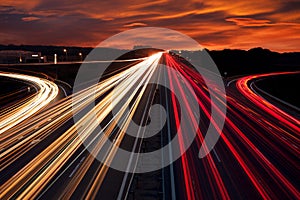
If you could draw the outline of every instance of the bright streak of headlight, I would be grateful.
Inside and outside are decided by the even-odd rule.
[[[120,111],[114,119],[119,119],[124,113],[126,108],[137,93],[139,98],[135,102],[135,108],[144,92],[147,84],[152,76],[158,65],[162,53],[157,53],[117,75],[110,80],[97,84],[96,89],[99,87],[99,91],[104,91],[107,87],[109,88],[116,83],[115,89],[108,94],[90,111],[86,114],[77,122],[31,161],[14,176],[8,180],[0,190],[0,199],[16,195],[21,199],[25,199],[29,197],[36,197],[46,185],[63,166],[68,160],[79,148],[84,140],[88,138],[95,130],[98,126],[114,108],[114,105],[120,102],[119,95],[124,97],[129,92],[130,97],[122,107]],[[84,104],[93,100],[95,87],[90,87],[85,92],[92,95],[88,98],[80,92],[75,96],[75,110],[80,107],[76,104]],[[128,115],[122,124],[121,133],[117,133],[117,147],[124,137],[124,131],[127,127],[135,110],[131,110],[130,115]],[[99,180],[96,185],[92,185],[89,195],[93,195],[96,190],[102,182],[101,181],[108,171],[104,169],[98,174]],[[111,147],[107,158],[105,158],[105,162],[110,163],[115,154],[116,146]],[[116,125],[115,123],[109,123],[107,129],[104,134],[109,136]],[[98,149],[101,149],[103,143],[106,139],[103,134],[99,134],[101,138]],[[112,101],[113,94],[118,94],[118,97]],[[3,153],[10,154],[11,147]],[[32,173],[37,175],[32,183]],[[22,189],[23,191],[19,194],[15,194]],[[54,125],[55,118],[50,124]],[[46,167],[42,164],[48,163]],[[138,89],[143,86],[141,91]],[[113,84],[107,84],[111,81]],[[18,143],[17,145],[13,148],[18,147]],[[92,115],[93,112],[96,116]]]
[[[28,101],[22,104],[17,107],[11,112],[7,113],[0,117],[0,134],[8,130],[29,117],[41,109],[54,99],[57,95],[59,90],[56,84],[52,82],[45,79],[40,78],[27,75],[16,74],[10,73],[0,73],[0,76],[7,77],[19,80],[33,84],[38,90],[34,97]]]

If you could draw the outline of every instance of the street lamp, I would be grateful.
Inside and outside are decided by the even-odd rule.
[[[57,64],[57,54],[54,54],[54,64]]]
[[[79,51],[80,61],[82,61],[82,53],[80,52]]]
[[[65,49],[63,50],[66,55],[65,58],[66,62],[68,59],[67,49]]]

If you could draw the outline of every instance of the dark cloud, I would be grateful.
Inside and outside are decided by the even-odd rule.
[[[280,7],[277,11],[280,12],[291,12],[295,11],[300,12],[300,1],[296,0],[294,1],[283,1],[281,6]]]

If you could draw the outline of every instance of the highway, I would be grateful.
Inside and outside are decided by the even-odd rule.
[[[299,184],[300,123],[298,119],[268,102],[251,88],[251,83],[258,79],[287,73],[283,72],[242,77],[231,82],[226,86],[226,94],[221,93],[217,85],[211,82],[214,87],[213,93],[209,93],[207,84],[201,75],[181,60],[166,52],[160,52],[145,58],[105,78],[97,84],[52,103],[42,112],[35,113],[50,103],[58,93],[58,87],[49,80],[23,75],[1,73],[0,75],[22,80],[33,84],[36,88],[37,93],[27,99],[25,103],[18,103],[10,110],[1,115],[0,125],[1,153],[0,199],[46,199],[50,198],[73,199],[116,199],[120,198],[135,199],[144,197],[137,193],[139,187],[134,184],[138,174],[118,171],[108,167],[117,157],[118,148],[123,148],[129,151],[142,152],[145,144],[161,147],[169,143],[174,136],[178,136],[179,150],[183,155],[172,164],[155,172],[161,176],[161,183],[157,189],[157,196],[143,196],[152,199],[300,199]],[[155,120],[149,118],[151,106],[158,103],[164,106],[168,117],[158,134],[162,142],[154,143],[155,138],[146,139],[140,138],[147,133],[147,129],[138,129],[134,138],[126,134],[132,120],[142,124]],[[206,132],[210,124],[221,136],[214,148],[206,157],[199,159],[199,150],[202,146],[207,151],[204,140]],[[147,166],[140,164],[142,160],[131,158],[125,164],[128,168],[136,170]],[[215,108],[220,116],[226,118],[224,127],[216,123],[217,119],[212,118],[211,108]],[[168,152],[161,154],[157,161],[172,159],[174,149],[170,148]],[[227,108],[226,114],[211,100],[212,95]],[[150,83],[159,79],[169,83],[170,89]],[[195,130],[196,136],[190,147],[187,143],[190,130]],[[93,155],[103,155],[102,164]],[[197,102],[197,108],[188,101],[192,98]],[[201,111],[201,120],[197,121],[197,109]],[[73,115],[80,116],[79,121],[73,121]],[[161,67],[160,63],[167,64],[166,68]],[[157,117],[161,121],[162,112]],[[181,117],[189,120],[182,122]],[[95,107],[89,107],[96,101]],[[178,97],[173,91],[177,91]]]
[[[31,198],[36,197],[41,190],[54,176],[53,170],[57,173],[62,166],[70,159],[74,152],[82,146],[82,140],[90,136],[97,127],[99,121],[104,120],[107,115],[111,112],[112,108],[110,104],[114,92],[118,91],[117,102],[121,100],[123,96],[133,89],[133,92],[130,97],[122,107],[120,112],[113,119],[120,120],[130,102],[142,85],[144,85],[142,90],[135,102],[135,106],[131,109],[136,109],[142,95],[146,88],[147,84],[156,68],[162,53],[159,53],[142,62],[99,83],[99,85],[94,86],[72,96],[62,100],[40,116],[33,118],[31,122],[14,129],[11,133],[7,133],[10,137],[5,138],[1,144],[1,156],[4,160],[1,164],[1,171],[14,171],[9,166],[20,158],[36,145],[64,123],[72,118],[73,112],[79,111],[84,107],[90,104],[94,99],[94,94],[101,96],[122,81],[122,83],[117,86],[113,92],[103,98],[101,102],[84,116],[80,121],[73,125],[32,160],[26,165],[14,176],[7,180],[1,190],[1,194],[5,198],[9,198],[15,195],[25,198]],[[99,151],[107,139],[105,136],[111,134],[117,124],[112,119],[105,127],[105,132],[101,131],[98,144],[94,151]],[[96,189],[100,186],[107,171],[108,167],[102,165],[98,167],[101,173],[97,177],[96,185],[86,191],[88,196],[94,195]],[[120,130],[114,140],[117,144],[121,142],[125,132]],[[135,111],[131,111],[122,124],[125,130],[134,112]],[[114,145],[111,150],[106,161],[110,162],[114,155],[116,145]],[[89,166],[94,159],[94,156],[89,156],[85,161],[84,165]],[[96,113],[98,118],[91,118],[92,113]],[[82,134],[78,133],[77,127],[85,127],[80,130]],[[76,187],[69,186],[66,190],[75,189]],[[74,184],[78,184],[82,178],[81,176]],[[69,196],[72,192],[63,194]],[[32,177],[32,174],[40,175]],[[146,76],[141,78],[141,74]],[[23,139],[19,140],[20,135]],[[19,190],[23,193],[18,194]],[[59,155],[63,155],[62,159]],[[45,168],[45,163],[48,167]]]
[[[58,89],[57,85],[52,82],[45,79],[35,77],[26,75],[7,73],[0,73],[0,76],[15,79],[19,81],[22,81],[33,86],[35,89],[36,93],[33,95],[23,99],[13,106],[1,110],[0,123],[0,134],[2,134],[22,121],[26,119],[44,107],[56,97],[58,93]]]
[[[242,199],[247,198],[257,198],[270,199],[299,198],[299,188],[296,177],[299,177],[299,135],[300,131],[299,126],[299,120],[275,107],[251,90],[249,82],[255,78],[277,75],[277,73],[257,76],[250,76],[239,79],[231,84],[227,89],[227,106],[226,121],[223,130],[217,130],[221,133],[221,138],[210,155],[206,159],[200,160],[195,159],[203,137],[200,126],[199,138],[200,142],[188,151],[186,161],[182,158],[181,170],[185,179],[185,183],[179,188],[185,188],[185,192],[181,198],[189,197],[187,199],[234,198]],[[170,58],[171,65],[177,68],[184,75],[189,79],[195,90],[199,92],[199,105],[207,117],[210,118],[208,106],[204,104],[209,102],[209,98],[205,92],[205,86],[200,87],[193,83],[198,74],[187,68],[182,69],[183,63],[178,64],[179,61]],[[197,83],[201,82],[201,77],[198,77]],[[188,178],[190,177],[201,177],[200,179]],[[219,113],[221,116],[225,113]]]

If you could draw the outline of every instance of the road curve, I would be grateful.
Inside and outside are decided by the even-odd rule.
[[[239,91],[246,97],[253,102],[259,107],[270,114],[270,115],[275,117],[280,121],[281,121],[289,126],[298,132],[300,123],[299,120],[285,112],[279,108],[265,100],[265,99],[255,92],[251,86],[250,82],[252,82],[255,80],[270,76],[283,75],[291,74],[300,73],[300,72],[274,72],[276,73],[272,73],[264,74],[247,76],[242,78],[237,81],[236,85]]]
[[[0,134],[1,134],[8,130],[29,117],[44,107],[50,102],[57,96],[59,90],[57,85],[50,81],[45,79],[27,75],[11,73],[0,72],[0,76],[14,79],[28,83],[32,85],[36,88],[37,92],[32,96],[21,103],[18,103],[18,105],[13,105],[14,109],[9,112],[5,112],[4,110],[1,110],[0,117]]]

